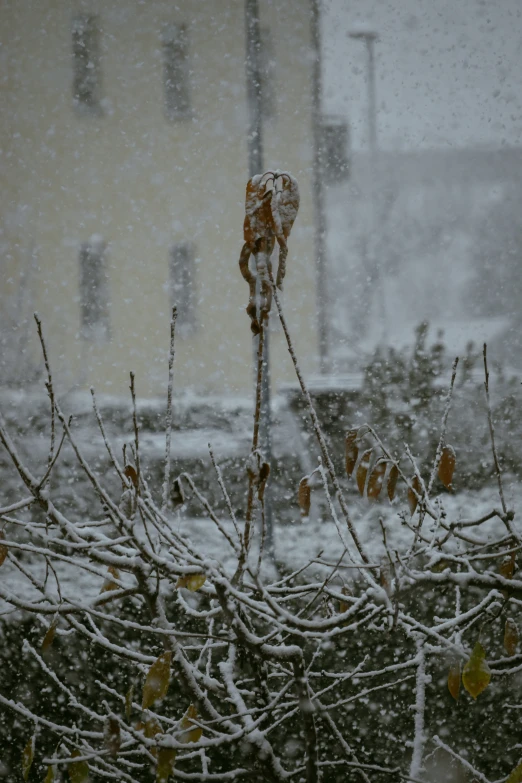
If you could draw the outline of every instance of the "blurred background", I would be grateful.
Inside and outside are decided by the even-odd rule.
[[[520,204],[522,90],[520,6],[515,0],[499,0],[494,7],[482,0],[348,3],[337,0],[221,0],[173,5],[164,1],[19,0],[2,4],[2,79],[3,83],[1,223],[2,303],[2,385],[26,387],[39,372],[31,313],[37,308],[43,318],[53,363],[64,392],[95,386],[106,394],[125,394],[129,366],[136,370],[139,394],[151,398],[163,393],[170,307],[178,304],[179,388],[204,393],[248,395],[251,384],[251,339],[244,310],[247,289],[236,268],[242,241],[244,185],[257,168],[287,168],[300,180],[301,210],[291,239],[285,305],[303,367],[309,377],[358,376],[378,347],[411,348],[418,323],[428,322],[427,343],[443,340],[452,354],[487,339],[497,360],[513,369],[522,366],[520,293],[522,240]],[[275,390],[292,379],[292,368],[275,323],[270,363]]]

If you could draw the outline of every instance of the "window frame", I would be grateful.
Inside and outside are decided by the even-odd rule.
[[[197,331],[197,322],[196,317],[197,313],[196,280],[196,262],[197,258],[195,242],[187,241],[173,243],[169,249],[168,285],[170,306],[176,305],[178,311],[177,320],[177,328],[182,335],[187,336]]]
[[[190,45],[189,26],[185,23],[173,23],[164,26],[161,36],[163,73],[163,99],[165,116],[170,121],[187,121],[193,118],[190,59]]]
[[[97,237],[81,243],[78,256],[79,269],[80,334],[83,340],[95,343],[108,343],[111,339],[109,283],[107,257],[107,243],[102,239]]]
[[[71,33],[73,78],[72,83],[73,103],[76,110],[92,114],[101,114],[101,77],[99,17],[95,14],[79,13],[73,17]]]

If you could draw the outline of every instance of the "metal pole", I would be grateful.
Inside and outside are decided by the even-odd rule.
[[[250,177],[264,172],[263,155],[262,79],[260,68],[260,46],[261,48],[258,0],[245,0],[247,96],[249,121],[248,130],[248,164]],[[265,324],[261,402],[262,412],[260,430],[260,442],[267,462],[271,465],[272,450],[271,433],[271,387],[269,353],[269,333],[268,324]],[[274,553],[272,509],[270,486],[267,485],[264,496],[266,535],[266,551],[272,558]],[[257,362],[258,337],[253,340],[254,368]]]
[[[263,173],[262,103],[262,88],[260,68],[260,33],[258,0],[245,0],[246,44],[246,64],[247,86],[248,116],[248,155],[249,177]]]
[[[380,262],[376,256],[376,238],[378,230],[377,199],[377,159],[378,153],[377,130],[377,115],[375,61],[375,41],[379,39],[377,33],[370,29],[359,29],[348,33],[351,38],[365,42],[367,54],[368,103],[367,107],[368,117],[368,155],[369,159],[368,178],[368,198],[370,214],[367,248],[368,264],[374,275],[375,288],[377,293],[383,341],[387,339],[387,319],[384,280]]]
[[[326,231],[326,223],[322,174],[322,120],[321,103],[322,85],[320,19],[320,0],[311,0],[311,41],[313,56],[312,79],[312,123],[313,145],[313,194],[315,229],[315,252],[318,338],[320,371],[323,375],[330,370],[328,330],[328,290],[326,249],[325,245]]]
[[[374,266],[380,313],[382,340],[387,341],[387,319],[385,289],[385,282],[380,260],[376,256],[376,239],[379,228],[377,210],[377,158],[378,154],[377,125],[376,80],[375,57],[375,36],[367,36],[365,39],[367,48],[368,60],[368,132],[370,163],[371,236],[370,243],[371,262]]]
[[[377,128],[376,117],[377,113],[376,104],[375,65],[374,37],[367,37],[366,39],[368,58],[368,119],[369,141],[369,148],[374,159],[377,149]]]

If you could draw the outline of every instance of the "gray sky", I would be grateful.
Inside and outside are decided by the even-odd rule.
[[[364,44],[346,36],[352,24],[368,23],[379,32],[381,39],[377,44],[377,91],[379,144],[386,149],[475,145],[522,144],[522,0],[346,0],[324,0],[325,92],[324,106],[325,112],[342,113],[350,119],[353,148],[365,147],[366,140],[366,58]]]

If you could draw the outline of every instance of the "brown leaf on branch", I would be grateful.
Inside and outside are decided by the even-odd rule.
[[[500,575],[507,579],[512,579],[514,574],[516,560],[514,552],[504,558],[501,563],[499,567],[499,571]]]
[[[416,474],[411,481],[411,485],[408,489],[408,501],[411,517],[414,514],[418,504],[418,496],[420,497],[422,495],[422,491],[421,482]]]
[[[387,557],[384,555],[381,559],[381,564],[379,570],[379,581],[381,585],[389,596],[392,594],[392,571],[390,563]]]
[[[22,753],[22,769],[23,777],[24,781],[27,781],[29,776],[34,757],[35,741],[35,735],[33,735],[28,741]]]
[[[512,618],[507,618],[505,624],[503,644],[508,656],[513,656],[516,652],[519,640],[519,635],[518,626]]]
[[[485,658],[485,651],[481,643],[477,641],[471,655],[464,667],[462,677],[463,684],[468,693],[475,699],[486,689],[489,684],[491,677],[491,672]]]
[[[452,489],[452,482],[454,470],[456,462],[456,457],[455,452],[452,446],[448,445],[444,446],[438,468],[438,477],[447,489]]]
[[[125,476],[130,479],[135,488],[139,487],[138,486],[138,479],[137,472],[135,468],[132,464],[126,464],[124,471]]]
[[[49,650],[52,645],[54,639],[57,626],[57,617],[51,623],[46,632],[41,646],[41,652],[44,654]]]
[[[8,548],[6,545],[1,543],[1,542],[5,540],[6,538],[4,531],[0,531],[0,561],[0,566],[4,563],[7,557],[8,553]]]
[[[301,513],[301,516],[305,518],[309,516],[310,509],[311,503],[311,488],[308,479],[308,477],[304,477],[300,482],[298,490],[298,501]]]
[[[163,698],[167,693],[170,681],[170,670],[172,653],[169,650],[158,657],[156,661],[151,666],[148,672],[143,689],[142,700],[142,709],[148,709],[157,700]]]
[[[198,574],[187,574],[179,577],[175,588],[186,588],[192,592],[196,592],[198,590],[202,587],[206,580],[206,575],[197,573]]]
[[[522,762],[517,765],[517,766],[511,773],[505,782],[506,783],[522,783]]]
[[[187,743],[197,742],[201,737],[203,733],[203,729],[192,722],[198,719],[198,715],[196,707],[192,703],[189,707],[180,724],[181,728],[186,729],[180,737],[180,742]]]
[[[105,580],[101,589],[101,593],[112,591],[120,589],[119,585],[112,579],[108,576]],[[119,570],[112,565],[108,567],[108,574],[116,579],[120,580],[120,575]]]
[[[184,504],[185,502],[185,495],[183,486],[180,478],[179,477],[174,480],[172,487],[171,494],[171,501],[174,508]]]
[[[175,749],[162,747],[157,750],[156,783],[168,783],[169,777],[173,775],[174,771],[174,765],[177,753]]]
[[[89,766],[87,760],[75,762],[68,764],[68,772],[71,783],[87,783],[89,776]],[[71,755],[72,758],[82,757],[82,753],[78,750],[74,750]]]
[[[356,474],[356,480],[359,491],[362,497],[364,494],[366,480],[369,466],[371,461],[372,449],[367,449],[363,454],[360,461]]]
[[[399,475],[399,471],[397,465],[393,464],[390,470],[389,477],[388,475],[387,491],[390,502],[395,498],[396,487]]]
[[[142,732],[147,739],[152,739],[159,734],[163,734],[163,729],[157,718],[151,717],[145,721],[140,721],[136,723],[134,727],[137,732]],[[157,747],[148,748],[152,754],[156,759],[157,755]]]
[[[116,757],[119,751],[121,744],[121,734],[119,721],[112,717],[108,717],[105,723],[104,730],[104,743],[112,757]]]
[[[347,434],[345,440],[345,460],[346,472],[348,476],[351,476],[355,467],[357,460],[359,451],[356,444],[356,440],[358,433],[358,429],[352,429]]]
[[[461,676],[461,668],[460,661],[456,660],[451,666],[449,670],[448,677],[448,688],[451,695],[458,702],[460,692]]]
[[[125,696],[125,714],[128,722],[130,720],[132,709],[132,705],[134,694],[134,685],[131,685],[128,690]]]
[[[375,500],[379,497],[382,487],[387,466],[387,462],[385,459],[381,459],[376,464],[370,476],[367,489],[367,497]]]
[[[350,603],[343,601],[339,601],[339,613],[343,613],[347,611],[350,607]],[[341,593],[344,595],[349,596],[350,592],[347,587],[343,586]]]

